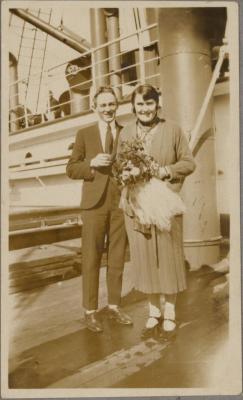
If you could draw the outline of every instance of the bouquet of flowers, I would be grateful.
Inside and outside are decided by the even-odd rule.
[[[132,186],[137,183],[147,182],[154,176],[158,175],[159,171],[159,164],[149,155],[145,151],[143,142],[139,139],[136,138],[131,141],[123,141],[121,144],[120,152],[117,159],[113,165],[113,174],[119,185],[124,186]]]
[[[136,138],[129,141],[125,141],[121,143],[121,148],[113,167],[113,175],[119,185],[123,187],[122,192],[120,207],[125,211],[129,209],[138,222],[144,225],[156,225],[161,231],[165,230],[169,231],[171,227],[171,217],[181,214],[185,212],[185,206],[178,194],[172,191],[165,182],[159,179],[159,165],[151,156],[147,154],[144,148],[144,144],[142,140]]]

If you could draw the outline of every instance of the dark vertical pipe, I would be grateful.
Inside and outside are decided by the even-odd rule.
[[[181,126],[188,137],[190,132],[193,128],[209,84],[212,75],[209,34],[210,28],[208,20],[210,9],[190,8],[164,8],[159,11],[159,41],[161,62],[160,67],[162,97],[165,116],[174,120]],[[202,140],[196,152],[195,157],[197,168],[193,175],[187,178],[182,190],[182,194],[187,205],[187,213],[184,219],[185,254],[192,268],[197,268],[204,263],[213,263],[217,261],[219,254],[220,235],[219,224],[216,202],[216,188],[214,140],[212,113],[212,104],[210,103],[201,127]]]
[[[91,8],[90,11],[91,35],[91,40],[93,48],[97,47],[107,42],[106,31],[106,20],[103,8]],[[108,56],[108,51],[107,46],[95,51],[94,56],[94,62],[98,64],[96,64],[94,70],[93,82],[96,88],[97,87],[109,84],[109,77],[104,75],[108,74],[108,59],[107,61]],[[101,61],[105,59],[106,61]]]
[[[92,84],[91,79],[91,56],[82,56],[77,59],[73,60],[67,65],[66,71],[66,78],[69,84],[70,90],[71,110],[71,114],[75,114],[89,109],[89,98],[90,88]],[[78,71],[77,73],[77,69],[81,69]]]
[[[10,120],[9,124],[11,133],[17,130],[18,130],[19,123],[19,119],[17,122],[16,119],[18,116],[16,107],[17,107],[19,103],[18,82],[17,61],[15,57],[14,57],[12,53],[9,53],[9,84],[10,82],[9,91],[9,116]]]
[[[150,61],[158,56],[158,47],[157,43],[153,43],[155,44],[144,46],[144,56],[145,64],[144,69],[145,71],[146,83],[158,87],[160,86],[160,81],[159,76],[153,76],[155,75],[159,75],[159,64],[158,60]],[[145,11],[146,25],[151,25],[156,23],[157,19],[158,9],[150,8],[146,8]],[[158,39],[158,27],[153,27],[144,33],[149,35],[150,42],[153,42]],[[140,79],[139,69],[138,67],[138,73]],[[137,59],[139,63],[139,58],[137,58]]]
[[[121,69],[121,64],[120,47],[120,43],[118,40],[117,42],[110,44],[108,48],[109,58],[109,71],[113,74],[110,77],[110,85],[113,86],[119,100],[121,97],[121,72],[115,72]],[[112,41],[118,38],[120,34],[119,33],[119,10],[116,8],[106,8],[105,11],[107,26],[107,31],[108,41]]]

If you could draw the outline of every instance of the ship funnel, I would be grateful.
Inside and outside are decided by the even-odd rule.
[[[217,10],[213,8],[184,8],[164,8],[159,11],[159,20],[160,70],[164,115],[168,118],[175,120],[182,128],[189,138],[194,127],[212,76],[211,59],[211,41],[214,36],[212,29],[220,21],[225,22],[225,17],[222,13],[223,8]],[[210,101],[204,119],[201,125],[199,134],[201,138],[194,154],[197,167],[195,172],[187,178],[182,189],[182,194],[187,206],[187,212],[184,219],[185,256],[192,269],[198,268],[203,264],[212,264],[218,261],[220,242],[220,235],[219,218],[216,203],[216,173],[214,147],[213,109]]]

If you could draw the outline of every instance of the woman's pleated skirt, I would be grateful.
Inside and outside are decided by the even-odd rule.
[[[171,227],[171,231],[160,231],[154,226],[151,227],[151,235],[146,235],[134,229],[134,219],[125,214],[125,223],[128,236],[130,251],[132,273],[133,281],[135,289],[145,293],[155,293],[172,294],[177,293],[186,289],[186,281],[185,262],[183,246],[182,216],[177,216],[172,219]]]

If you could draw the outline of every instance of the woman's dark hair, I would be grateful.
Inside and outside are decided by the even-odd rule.
[[[97,98],[100,94],[105,93],[110,93],[115,97],[117,104],[118,102],[117,97],[114,90],[111,87],[107,86],[101,86],[101,88],[100,86],[94,95],[93,98],[93,103],[95,107],[97,103]]]
[[[131,98],[131,102],[133,107],[133,111],[135,114],[135,108],[134,106],[135,102],[135,98],[137,94],[143,95],[142,96],[144,100],[153,99],[156,103],[158,109],[159,103],[159,94],[157,90],[151,85],[147,84],[144,84],[139,86],[133,91]]]

